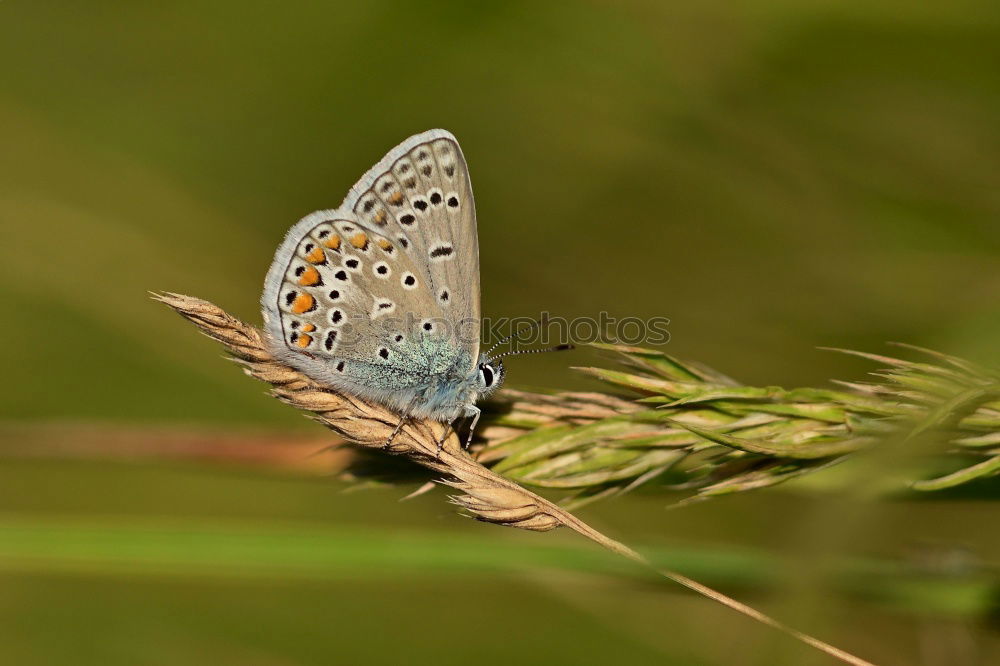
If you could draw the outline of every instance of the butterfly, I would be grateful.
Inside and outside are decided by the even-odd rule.
[[[337,390],[385,405],[401,414],[397,433],[406,418],[428,418],[452,424],[460,417],[472,417],[467,446],[481,413],[475,403],[498,389],[506,376],[502,356],[480,351],[479,256],[475,205],[466,161],[455,137],[445,130],[435,129],[410,137],[391,150],[352,187],[339,208],[311,213],[292,227],[279,247],[266,277],[261,306],[269,345],[276,358]]]

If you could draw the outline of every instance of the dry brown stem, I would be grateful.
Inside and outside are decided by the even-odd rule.
[[[439,422],[408,419],[385,447],[400,421],[399,415],[383,407],[346,394],[339,393],[275,359],[268,350],[259,330],[229,315],[217,306],[204,300],[172,293],[152,295],[192,322],[205,334],[224,345],[249,375],[271,384],[274,397],[299,409],[313,413],[316,420],[354,444],[404,456],[442,475],[442,482],[460,491],[450,499],[477,519],[502,525],[543,532],[564,525],[611,551],[656,570],[659,574],[711,599],[758,621],[780,630],[844,662],[860,666],[872,666],[868,662],[806,634],[790,628],[750,607],[676,572],[657,569],[636,551],[602,534],[562,508],[476,462],[462,448],[456,434]],[[580,408],[584,413],[602,407],[593,405]],[[591,395],[580,404],[595,401]],[[616,405],[606,404],[603,409],[612,410]]]

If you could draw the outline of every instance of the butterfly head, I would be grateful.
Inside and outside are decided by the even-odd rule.
[[[513,350],[494,355],[489,352],[481,354],[478,362],[476,380],[476,391],[479,397],[485,397],[499,389],[505,378],[506,371],[503,362],[503,357],[510,356],[568,350],[574,348],[572,344],[562,344],[544,349]]]
[[[499,389],[505,377],[505,370],[502,359],[490,359],[487,354],[482,354],[478,366],[478,373],[477,378],[478,382],[477,393],[483,397],[487,396]]]

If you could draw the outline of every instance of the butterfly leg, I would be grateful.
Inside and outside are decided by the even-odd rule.
[[[444,442],[447,438],[450,432],[456,432],[454,425],[459,418],[468,417],[472,417],[472,420],[467,437],[463,444],[463,449],[468,449],[471,444],[472,438],[481,415],[481,410],[477,407],[473,405],[465,405],[463,414],[447,422],[448,427],[444,431],[441,438],[438,442],[438,452],[442,451]]]
[[[397,435],[409,417],[401,416],[399,422],[391,434],[383,445],[383,449],[388,450]]]
[[[391,434],[383,445],[383,449],[388,450],[395,438],[401,430],[404,424],[408,421],[417,402],[417,400],[413,398],[405,410],[400,417],[400,420]]]
[[[475,406],[468,406],[466,409],[466,416],[472,416],[472,421],[469,427],[469,430],[463,448],[467,450],[470,447],[474,433],[481,415],[481,410]]]
[[[450,433],[454,432],[458,435],[454,425],[458,420],[460,418],[472,415],[471,410],[467,409],[465,413],[446,422],[447,426],[443,432],[441,438],[438,442],[438,453],[442,452],[444,442],[446,441]],[[475,409],[475,419],[473,423],[473,428],[478,418],[478,409],[473,407],[472,409]],[[467,442],[463,448],[467,448],[469,442]]]
[[[447,426],[443,431],[441,437],[437,442],[437,457],[440,458],[440,454],[443,449],[444,442],[446,441],[449,435],[454,429],[453,425],[456,419],[452,419],[451,421],[444,422]]]

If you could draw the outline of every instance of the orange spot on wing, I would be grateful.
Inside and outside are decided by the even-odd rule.
[[[306,255],[306,259],[312,263],[323,263],[326,259],[325,254],[322,248],[316,247]]]
[[[291,307],[292,313],[300,314],[312,309],[315,303],[315,300],[313,296],[307,293],[299,293],[294,300]]]
[[[333,233],[326,242],[326,246],[331,249],[335,250],[339,250],[341,243],[341,237]]]
[[[316,268],[310,266],[303,272],[299,279],[298,284],[304,286],[312,286],[318,284],[320,281],[320,274]]]
[[[312,323],[309,323],[305,324],[301,327],[301,331],[306,332],[312,332],[316,329],[315,325],[311,324]]]
[[[396,191],[389,197],[388,202],[394,205],[399,205],[403,200],[403,196],[400,191]]]
[[[297,339],[295,344],[301,348],[305,348],[311,343],[313,338],[308,335],[300,335]]]
[[[380,248],[384,250],[391,250],[393,246],[387,239],[382,238],[377,241]]]
[[[385,209],[381,209],[374,215],[373,220],[378,224],[384,224],[387,216]]]
[[[362,232],[360,232],[351,237],[350,242],[354,247],[359,249],[363,249],[367,247],[368,241],[367,235]]]

